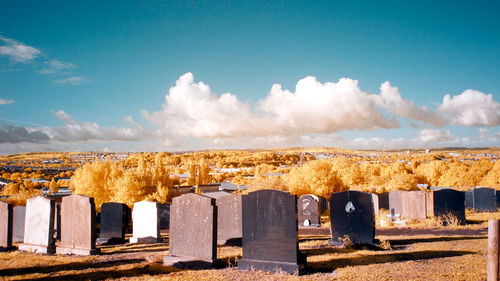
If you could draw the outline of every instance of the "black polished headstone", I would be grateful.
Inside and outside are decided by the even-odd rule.
[[[481,212],[496,212],[496,204],[495,193],[496,195],[495,189],[489,188],[477,188],[473,190],[473,205],[475,210]]]
[[[473,201],[473,195],[471,190],[467,191],[465,191],[465,208],[468,209],[472,209],[474,208]]]
[[[113,202],[109,202],[101,204],[100,223],[100,236],[97,240],[97,244],[101,244],[108,243],[106,244],[125,243],[125,229],[127,225],[128,219],[127,217],[128,213],[128,207],[126,204]]]
[[[434,216],[445,216],[449,214],[454,215],[457,219],[459,224],[465,225],[466,221],[465,214],[465,192],[449,189],[442,189],[444,190],[433,191],[433,200]]]
[[[298,223],[299,227],[320,227],[320,204],[318,196],[312,195],[302,195],[298,200],[297,209],[298,219]]]
[[[327,210],[329,209],[329,202],[327,198],[320,196],[318,196],[319,200],[320,216]]]
[[[378,193],[379,201],[379,209],[384,209],[389,210],[389,193],[387,192],[379,194]]]
[[[345,191],[343,192],[334,193],[331,195],[330,206],[331,232],[333,238],[328,242],[332,245],[343,245],[343,239],[347,236],[354,244],[373,244],[375,233],[375,220],[373,203],[371,194],[358,191]]]
[[[159,202],[158,206],[159,210],[160,230],[169,229],[170,213],[170,204],[162,203],[160,204]]]
[[[497,209],[500,208],[500,191],[498,190],[496,190],[496,207]]]
[[[282,191],[272,190],[260,190],[242,196],[242,203],[243,257],[238,262],[238,269],[249,270],[253,268],[259,270],[273,272],[278,269],[288,273],[297,273],[306,263],[305,255],[301,254],[298,249],[297,204],[297,200],[296,196]]]
[[[13,209],[13,242],[23,242],[24,238],[24,234],[25,218],[26,207],[24,206],[15,206]]]

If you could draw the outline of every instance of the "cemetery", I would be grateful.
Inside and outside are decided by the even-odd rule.
[[[337,186],[324,192],[316,192],[314,188],[294,189],[292,183],[287,189],[277,183],[271,176],[256,176],[252,180],[260,185],[249,184],[245,189],[236,184],[231,188],[219,188],[227,185],[202,182],[201,165],[196,167],[196,177],[189,179],[181,185],[162,191],[158,186],[143,197],[106,197],[95,191],[96,197],[78,191],[78,187],[69,191],[34,194],[25,201],[0,202],[0,278],[8,280],[30,279],[81,280],[121,279],[252,280],[406,280],[409,276],[416,280],[484,280],[486,275],[486,258],[488,234],[487,220],[500,218],[496,207],[499,200],[495,189],[486,187],[470,188],[371,189]],[[160,178],[164,176],[163,172],[146,165],[153,177]],[[72,182],[78,184],[78,174],[83,170],[78,168]],[[290,170],[290,177],[297,176]]]

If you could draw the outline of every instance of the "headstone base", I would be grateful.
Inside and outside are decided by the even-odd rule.
[[[55,251],[55,246],[45,246],[26,244],[19,244],[18,249],[19,251],[23,251],[35,253],[46,254],[53,254],[57,251]]]
[[[7,252],[16,250],[16,247],[12,246],[8,246],[10,247],[0,247],[0,252]]]
[[[84,256],[100,254],[100,249],[85,249],[75,248],[61,247],[57,247],[56,250],[56,254],[71,255],[77,255]]]
[[[340,247],[344,246],[344,242],[342,241],[337,241],[330,239],[329,238],[328,243],[331,246]],[[359,243],[354,242],[354,244],[359,245],[375,245],[375,241],[370,242],[372,243]]]
[[[190,257],[165,256],[164,255],[163,264],[165,266],[171,266],[179,268],[189,268],[204,269],[208,269],[212,268],[220,262],[219,260],[212,260],[208,259],[208,260]]]
[[[307,226],[303,225],[299,225],[299,228],[318,228],[322,226],[319,224],[312,224]]]
[[[96,240],[96,244],[100,245],[104,244],[108,245],[123,244],[125,243],[125,239],[113,237],[109,238],[97,238]]]
[[[252,270],[252,269],[265,271],[270,272],[274,272],[280,270],[289,274],[298,274],[300,270],[305,266],[301,264],[283,262],[269,261],[265,261],[243,258],[238,261],[238,269],[243,270]]]
[[[129,241],[131,242],[129,243],[143,243],[147,244],[152,243],[162,243],[162,238],[148,237],[131,237]]]

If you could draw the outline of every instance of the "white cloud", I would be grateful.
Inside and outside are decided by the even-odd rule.
[[[45,63],[46,66],[39,71],[39,73],[44,74],[52,74],[57,73],[63,70],[72,69],[77,67],[76,65],[68,62],[61,62],[57,60],[51,60],[46,62]]]
[[[84,82],[85,80],[85,78],[80,76],[74,76],[76,77],[71,77],[63,79],[53,81],[57,84],[70,85],[78,85]]]
[[[424,129],[419,132],[419,135],[418,140],[421,142],[425,143],[444,142],[449,141],[453,141],[453,137],[451,135],[450,131],[445,131],[437,129]]]
[[[0,105],[4,105],[11,104],[15,102],[14,100],[2,99],[0,99]]]
[[[285,133],[329,133],[348,129],[371,130],[382,128],[386,129],[399,127],[399,123],[394,119],[387,118],[380,112],[379,108],[371,95],[361,90],[358,85],[358,81],[347,78],[340,79],[337,83],[331,82],[321,83],[314,77],[309,76],[297,82],[295,93],[282,89],[281,85],[274,84],[267,97],[259,102],[257,109],[262,112],[269,115],[281,131]]]
[[[215,138],[226,138],[280,136],[297,137],[303,134],[328,133],[349,129],[372,130],[379,128],[397,128],[400,124],[394,119],[383,116],[371,95],[360,90],[357,81],[345,78],[341,79],[336,83],[329,82],[322,84],[313,77],[307,77],[301,80],[297,84],[295,93],[282,89],[280,85],[275,84],[267,96],[258,102],[257,106],[253,108],[247,103],[241,101],[234,95],[230,93],[219,95],[212,92],[209,86],[201,82],[195,83],[192,73],[186,73],[178,79],[175,86],[170,88],[169,92],[165,97],[165,103],[162,110],[152,113],[143,111],[143,116],[154,124],[158,125],[165,134],[178,137]]]
[[[16,62],[21,62],[25,63],[35,59],[35,58],[41,54],[41,51],[33,47],[24,44],[15,40],[0,36],[0,41],[3,41],[4,45],[0,46],[0,54],[8,57],[11,61]]]
[[[418,121],[422,121],[425,123],[431,124],[438,127],[442,127],[445,125],[445,121],[443,117],[439,113],[428,110],[425,106],[419,107],[415,106],[413,102],[407,99],[402,98],[397,87],[392,86],[387,80],[380,87],[380,96],[374,96],[380,105],[388,110],[392,113],[398,116]]]
[[[465,126],[491,126],[491,127],[500,125],[500,104],[494,100],[492,94],[485,94],[479,91],[471,90],[465,90],[462,94],[452,97],[448,94],[444,96],[443,101],[438,110],[445,113],[449,116],[451,124]]]

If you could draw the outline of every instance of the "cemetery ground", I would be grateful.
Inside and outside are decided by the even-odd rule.
[[[500,213],[475,213],[467,212],[467,226],[443,226],[431,219],[410,222],[408,226],[396,226],[377,228],[376,236],[381,242],[378,247],[357,247],[337,248],[328,245],[329,236],[327,225],[315,233],[299,231],[299,249],[307,254],[307,266],[300,276],[289,275],[281,272],[270,273],[258,271],[239,271],[235,264],[242,255],[242,249],[238,246],[219,246],[217,255],[222,261],[220,267],[208,270],[184,269],[162,266],[162,257],[168,253],[168,244],[128,244],[109,246],[98,246],[101,250],[101,255],[84,257],[59,255],[40,255],[15,251],[6,253],[0,253],[0,279],[5,280],[146,280],[154,279],[159,280],[482,280],[486,280],[487,238],[487,219],[500,219]],[[162,233],[162,239],[168,239],[168,233]]]

